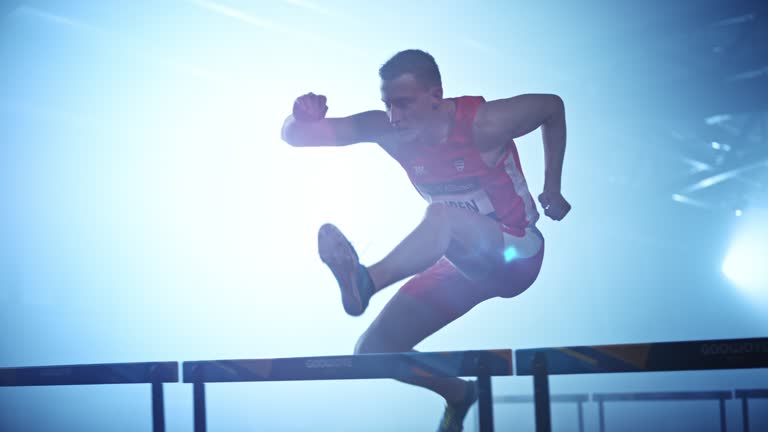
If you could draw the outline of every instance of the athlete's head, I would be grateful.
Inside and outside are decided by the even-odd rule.
[[[399,52],[382,65],[379,71],[381,82],[381,95],[391,122],[396,128],[410,135],[418,135],[437,115],[437,111],[443,96],[441,77],[438,67],[432,55],[420,50],[411,49]]]

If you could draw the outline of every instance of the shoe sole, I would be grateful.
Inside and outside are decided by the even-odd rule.
[[[362,301],[356,286],[356,280],[359,261],[350,243],[337,227],[331,224],[325,224],[318,230],[318,251],[321,259],[330,269],[338,281],[341,293],[343,306],[348,315],[358,316],[363,313]]]

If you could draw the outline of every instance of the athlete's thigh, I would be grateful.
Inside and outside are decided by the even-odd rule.
[[[358,343],[358,350],[364,352],[387,351],[409,351],[424,339],[470,310],[476,305],[492,296],[489,292],[460,273],[449,261],[442,259],[428,270],[412,278],[402,286],[390,300],[363,335]]]

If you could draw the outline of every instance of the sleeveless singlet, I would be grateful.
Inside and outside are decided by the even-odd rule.
[[[510,140],[506,150],[494,167],[489,167],[483,160],[473,141],[473,124],[478,108],[486,101],[481,96],[464,96],[452,99],[456,105],[455,116],[446,141],[435,145],[410,148],[406,146],[393,155],[405,170],[416,189],[430,203],[443,203],[449,206],[467,209],[493,218],[500,222],[508,233],[517,236],[524,236],[526,228],[535,225],[539,215],[523,174],[514,140]]]

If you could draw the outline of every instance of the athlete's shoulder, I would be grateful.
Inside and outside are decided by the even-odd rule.
[[[455,120],[459,122],[473,122],[479,108],[486,100],[481,96],[465,96],[452,97],[447,99],[451,100],[455,106]]]
[[[450,98],[451,99],[460,100],[466,102],[481,101],[485,101],[485,97],[478,95],[461,95],[463,96],[458,96]]]
[[[465,106],[479,106],[485,102],[485,98],[483,96],[467,95],[463,95],[465,96],[460,96],[452,98],[458,105]]]
[[[498,151],[506,146],[508,141],[502,132],[497,120],[498,114],[493,101],[486,101],[484,97],[479,96],[469,98],[466,103],[470,106],[466,109],[472,111],[472,128],[475,145],[481,152]]]

